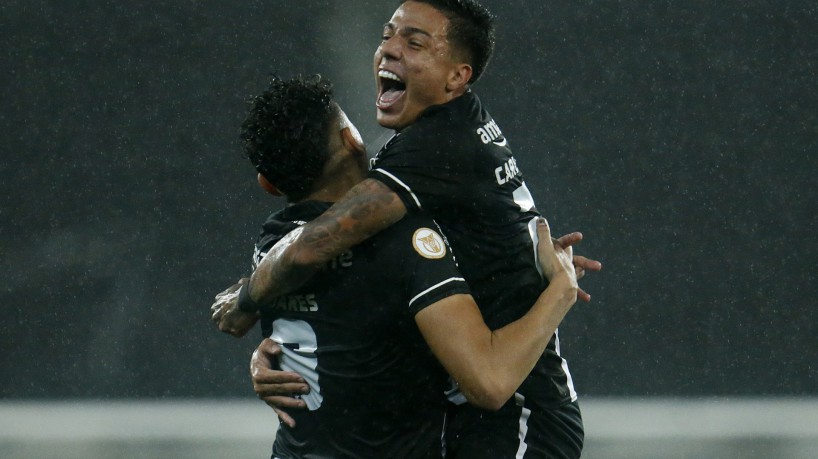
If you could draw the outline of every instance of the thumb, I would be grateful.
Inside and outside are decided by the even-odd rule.
[[[276,342],[269,338],[266,338],[259,344],[258,349],[266,355],[271,356],[275,356],[281,353],[281,348]]]
[[[547,221],[544,217],[539,217],[537,223],[537,229],[538,237],[540,241],[551,241],[551,232],[550,227]]]
[[[272,360],[277,352],[274,351],[280,351],[276,343],[269,338],[265,338],[258,346],[257,348],[253,353],[251,360],[251,374],[254,375],[261,369],[269,369],[272,363]]]

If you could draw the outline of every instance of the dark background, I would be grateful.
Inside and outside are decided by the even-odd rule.
[[[496,56],[476,90],[509,138],[532,194],[558,234],[579,229],[587,235],[580,252],[604,261],[605,270],[582,281],[594,301],[576,306],[561,328],[562,343],[580,393],[599,396],[818,395],[816,281],[818,110],[818,14],[814,2],[574,1],[485,1],[499,18]],[[249,97],[265,89],[269,74],[321,73],[335,81],[337,97],[374,148],[388,134],[375,125],[371,56],[397,2],[175,1],[135,2],[6,0],[0,6],[0,146],[0,306],[0,398],[235,397],[252,395],[246,368],[257,334],[238,340],[219,333],[208,319],[213,296],[248,271],[256,229],[269,212],[283,205],[256,187],[253,169],[242,156],[238,135]]]

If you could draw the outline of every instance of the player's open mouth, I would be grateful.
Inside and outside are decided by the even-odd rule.
[[[406,84],[394,73],[384,70],[379,70],[378,74],[380,81],[380,93],[376,105],[378,109],[384,110],[390,107],[404,95],[406,88]]]

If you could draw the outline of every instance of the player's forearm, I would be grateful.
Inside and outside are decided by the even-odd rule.
[[[509,375],[508,385],[513,386],[509,398],[531,371],[547,346],[559,325],[576,300],[576,290],[567,278],[559,276],[552,280],[548,287],[542,292],[533,306],[523,317],[499,329],[493,331],[493,346],[501,374]]]
[[[271,301],[277,297],[293,291],[305,283],[318,271],[329,262],[351,248],[393,224],[405,215],[406,209],[398,196],[384,184],[374,179],[366,179],[355,186],[341,199],[319,217],[287,235],[265,257],[256,269],[251,278],[249,290],[252,300],[260,304]]]
[[[505,326],[490,333],[482,361],[475,365],[469,382],[464,383],[459,381],[462,390],[472,403],[488,409],[498,409],[510,398],[532,370],[547,346],[558,326],[576,299],[576,291],[567,279],[558,277],[554,278],[548,288],[543,291],[529,312],[521,318]]]
[[[312,275],[321,268],[322,263],[318,262],[309,263],[304,256],[299,257],[299,253],[303,251],[303,242],[298,242],[304,228],[303,227],[289,233],[271,248],[255,269],[248,282],[249,297],[242,295],[239,300],[241,308],[245,310],[256,309],[261,305],[296,289],[308,281]]]

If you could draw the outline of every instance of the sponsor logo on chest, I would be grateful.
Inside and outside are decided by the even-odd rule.
[[[507,141],[503,135],[499,127],[495,121],[491,120],[476,130],[481,140],[485,145],[491,142],[499,146],[503,146],[507,145]]]

